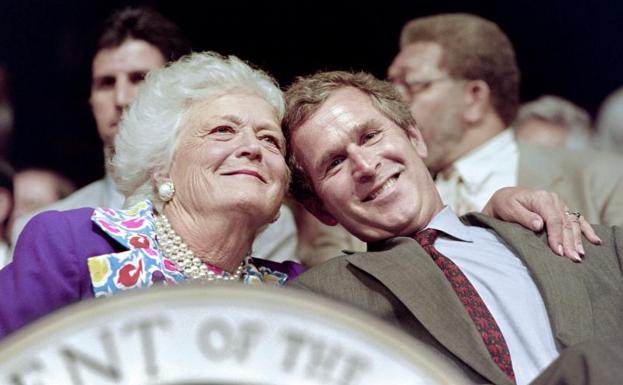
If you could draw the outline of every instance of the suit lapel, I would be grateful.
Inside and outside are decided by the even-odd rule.
[[[362,253],[348,256],[349,262],[373,276],[389,289],[411,312],[418,320],[442,345],[484,377],[497,384],[510,384],[511,382],[492,360],[481,338],[459,299],[443,274],[427,253],[411,238],[400,237],[389,240],[385,246],[386,251]]]
[[[533,232],[515,224],[511,224],[497,220],[478,214],[470,214],[464,217],[469,224],[484,227],[492,228],[524,262],[532,275],[543,298],[550,320],[554,336],[560,349],[578,343],[591,337],[593,333],[593,328],[589,296],[579,273],[582,266],[556,255],[548,249],[544,232],[539,239]]]

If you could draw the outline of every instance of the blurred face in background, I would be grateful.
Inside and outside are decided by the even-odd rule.
[[[452,78],[445,69],[440,68],[443,52],[440,45],[430,42],[423,42],[409,45],[403,48],[396,57],[388,70],[388,77],[403,97],[418,125],[428,149],[428,156],[424,161],[431,172],[435,173],[443,169],[459,157],[455,152],[464,134],[463,114],[464,84],[463,80]]]
[[[106,48],[98,51],[93,60],[92,67],[92,78],[90,100],[89,100],[96,123],[99,135],[105,146],[112,146],[116,134],[123,109],[131,103],[136,95],[139,85],[150,70],[162,67],[167,63],[158,48],[142,40],[128,39],[118,47]]]
[[[561,146],[565,146],[568,136],[568,129],[565,125],[536,118],[531,118],[514,127],[518,139],[531,143],[541,145],[553,147]]]
[[[14,206],[13,217],[16,218],[35,211],[61,199],[61,189],[59,185],[61,182],[58,178],[57,174],[51,171],[33,169],[19,172],[14,176],[14,197],[15,201]]]

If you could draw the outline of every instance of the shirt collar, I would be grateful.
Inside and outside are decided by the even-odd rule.
[[[155,222],[152,203],[147,199],[138,203],[131,208],[126,210],[107,208],[99,208],[95,209],[92,215],[92,221],[103,231],[109,236],[128,249],[142,248],[157,249]]]
[[[488,164],[513,155],[517,150],[517,145],[511,129],[506,129],[497,135],[476,148],[455,162],[452,166],[461,177],[464,184],[468,186],[472,191],[476,191],[493,173],[494,168],[489,168],[490,172],[482,172],[483,168],[483,164]]]
[[[473,239],[470,233],[469,226],[463,224],[449,206],[445,206],[440,212],[436,214],[426,227],[438,230],[452,237],[462,241],[473,242]]]
[[[470,232],[469,226],[463,224],[449,206],[445,206],[442,210],[434,216],[430,222],[424,228],[433,228],[453,238],[467,242],[474,242]],[[390,240],[395,238],[381,240],[367,243],[367,251],[370,252],[381,251],[387,249],[391,244]]]

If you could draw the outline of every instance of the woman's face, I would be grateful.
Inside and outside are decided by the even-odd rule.
[[[186,114],[170,171],[170,176],[176,187],[175,200],[193,215],[209,215],[220,210],[226,214],[245,213],[257,220],[259,225],[267,223],[274,218],[285,194],[287,175],[287,169],[284,158],[285,140],[273,108],[261,98],[249,93],[235,93],[217,97],[213,97],[194,103]]]

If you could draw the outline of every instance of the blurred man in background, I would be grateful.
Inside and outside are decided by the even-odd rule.
[[[55,171],[50,169],[36,168],[25,168],[16,173],[13,179],[14,205],[8,230],[10,231],[16,220],[29,214],[37,211],[58,201],[67,197],[75,191],[75,186],[69,179]]]
[[[520,140],[539,145],[555,147],[562,147],[574,150],[589,150],[592,146],[592,132],[590,116],[585,110],[569,101],[559,97],[550,95],[545,95],[533,101],[523,104],[520,108],[516,119],[513,125],[516,137]]]
[[[574,210],[581,212],[589,222],[613,225],[623,223],[623,172],[619,166],[621,160],[592,152],[582,153],[518,143],[509,127],[516,117],[519,106],[519,72],[513,48],[507,36],[493,23],[478,16],[467,14],[444,14],[413,19],[403,27],[400,43],[400,51],[389,68],[388,75],[407,103],[421,130],[429,151],[425,161],[435,180],[444,202],[450,205],[457,214],[481,210],[496,189],[507,186],[519,186],[542,189],[555,192]]]
[[[114,140],[123,109],[133,100],[139,85],[150,70],[164,66],[169,60],[175,60],[190,51],[190,46],[176,25],[150,8],[125,8],[111,15],[105,22],[97,43],[92,64],[91,92],[89,101],[99,135],[103,143],[106,166],[114,152]],[[117,191],[107,168],[105,177],[82,188],[66,198],[45,209],[66,210],[81,207],[122,207],[124,196]],[[15,242],[19,234],[31,216],[26,216],[15,223],[12,233],[12,238]]]

